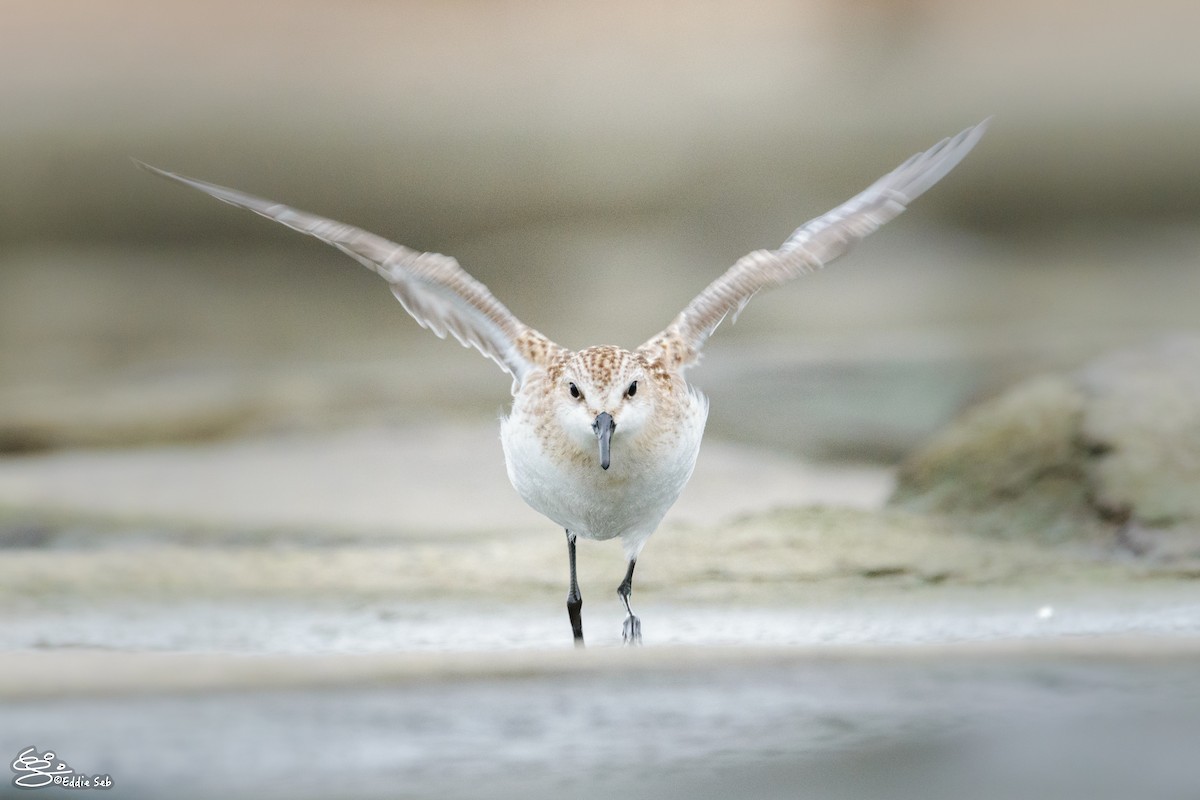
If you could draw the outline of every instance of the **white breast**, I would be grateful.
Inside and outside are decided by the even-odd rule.
[[[610,468],[604,471],[599,465],[598,451],[574,458],[546,451],[536,430],[537,420],[518,407],[501,424],[501,437],[510,481],[527,504],[560,526],[581,537],[604,540],[620,536],[628,558],[634,558],[681,492],[693,472],[707,416],[707,400],[699,393],[687,393],[687,408],[670,431],[632,441],[622,438],[620,429],[613,435]]]

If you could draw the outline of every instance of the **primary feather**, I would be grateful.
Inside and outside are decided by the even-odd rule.
[[[454,258],[436,253],[415,251],[364,230],[236,190],[172,173],[135,160],[140,167],[160,176],[201,191],[221,201],[251,211],[335,247],[384,277],[403,308],[421,324],[443,338],[449,333],[465,346],[477,349],[514,377],[514,393],[531,369],[542,364],[549,353],[562,350],[537,331],[522,323],[480,282],[463,270]]]
[[[666,329],[642,345],[639,350],[648,358],[678,369],[694,364],[708,338],[728,315],[735,317],[755,295],[764,288],[780,285],[804,274],[821,268],[847,251],[851,246],[903,212],[908,204],[931,187],[959,163],[984,134],[987,120],[939,143],[927,151],[915,155],[857,195],[836,208],[800,226],[777,250],[757,250],[743,257],[691,301]]]

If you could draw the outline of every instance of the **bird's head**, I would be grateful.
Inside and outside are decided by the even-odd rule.
[[[598,346],[574,353],[566,362],[551,390],[559,394],[555,403],[557,420],[571,441],[581,448],[591,449],[596,453],[597,465],[605,470],[620,459],[622,446],[635,440],[645,427],[653,412],[655,387],[644,359],[636,354],[613,346]]]

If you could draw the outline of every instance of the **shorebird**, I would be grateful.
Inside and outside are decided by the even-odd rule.
[[[697,363],[706,340],[727,316],[735,319],[754,294],[823,267],[897,215],[956,166],[983,136],[987,120],[912,157],[845,203],[797,228],[778,249],[754,251],[739,260],[690,302],[664,330],[633,350],[605,344],[571,352],[522,322],[450,256],[412,250],[364,230],[225,187],[168,172],[135,160],[142,168],[268,218],[331,245],[383,276],[407,313],[443,339],[447,333],[496,362],[512,379],[513,405],[509,416],[501,420],[501,439],[509,480],[525,502],[566,531],[569,569],[567,609],[575,645],[583,646],[582,601],[576,573],[576,539],[620,539],[629,566],[616,592],[626,611],[622,633],[625,644],[641,643],[641,622],[629,606],[634,570],[644,545],[676,500],[693,472],[707,418],[708,400],[685,381],[684,372]]]

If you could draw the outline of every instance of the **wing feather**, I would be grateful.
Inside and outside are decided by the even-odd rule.
[[[743,257],[693,299],[665,330],[638,348],[646,357],[680,369],[695,363],[706,340],[725,318],[731,315],[734,319],[752,298],[764,288],[781,285],[804,274],[820,269],[847,251],[851,246],[903,212],[909,203],[929,189],[957,165],[982,137],[989,120],[985,120],[909,159],[850,200],[801,226],[777,250],[757,250]]]
[[[473,347],[514,377],[513,393],[533,368],[544,366],[547,357],[562,349],[521,322],[478,281],[461,268],[454,258],[436,253],[415,251],[361,229],[228,188],[172,173],[135,160],[138,166],[161,177],[192,187],[224,202],[248,210],[327,243],[381,275],[405,310],[421,325],[443,338],[449,333],[466,347]]]

